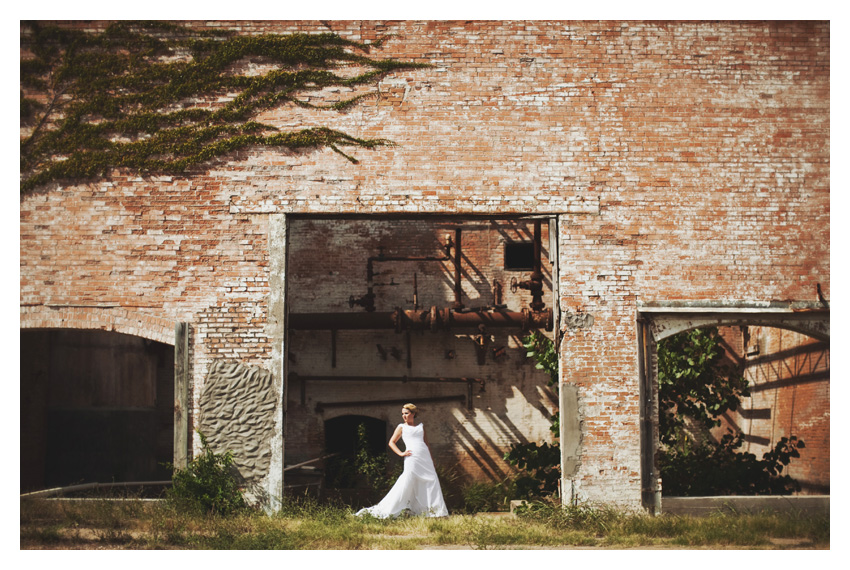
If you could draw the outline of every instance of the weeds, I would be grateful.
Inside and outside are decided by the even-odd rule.
[[[202,446],[201,453],[190,461],[185,470],[169,465],[173,470],[172,486],[167,495],[169,499],[183,507],[213,514],[226,515],[236,513],[248,507],[238,486],[232,453],[228,451],[224,453],[214,453],[203,433],[198,432]]]
[[[456,514],[446,518],[409,517],[392,520],[354,517],[351,508],[337,503],[323,503],[304,495],[284,500],[280,512],[270,516],[258,511],[244,511],[226,516],[182,509],[170,501],[101,500],[75,501],[30,500],[21,502],[21,548],[204,549],[272,549],[413,549],[427,547],[454,547],[482,549],[581,547],[754,548],[829,548],[829,516],[808,516],[801,513],[725,514],[704,517],[656,516],[586,506],[564,507],[549,503],[529,503],[516,514]]]

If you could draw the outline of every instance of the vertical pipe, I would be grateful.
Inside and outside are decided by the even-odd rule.
[[[455,276],[455,296],[454,309],[457,310],[463,308],[462,297],[461,266],[462,253],[461,240],[461,229],[457,227],[455,234],[455,254],[454,258]]]
[[[414,272],[414,285],[413,298],[414,310],[419,310],[418,293],[417,274],[418,273]]]
[[[541,233],[541,220],[535,220],[534,225],[534,268],[532,276],[533,279],[542,280],[542,267],[541,256],[542,258],[541,245],[542,240]]]
[[[540,311],[546,306],[542,299],[543,295],[542,250],[541,220],[535,220],[534,225],[534,240],[533,244],[534,250],[534,268],[530,279],[531,283],[532,301],[530,305],[533,311]]]

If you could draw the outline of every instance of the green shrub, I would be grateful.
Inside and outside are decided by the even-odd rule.
[[[403,469],[403,463],[398,463],[391,470],[389,457],[386,452],[375,455],[370,452],[365,424],[359,424],[357,431],[357,447],[354,459],[354,466],[357,473],[364,479],[367,486],[373,493],[373,498],[377,499],[384,496],[393,485],[400,475]]]
[[[219,515],[229,515],[248,508],[238,484],[231,451],[216,454],[210,447],[205,436],[199,432],[202,448],[200,455],[194,458],[185,469],[173,468],[172,487],[167,496],[179,505],[204,512]]]
[[[516,479],[508,479],[502,482],[488,483],[474,482],[462,488],[463,504],[460,510],[464,513],[471,514],[479,512],[492,512],[508,510],[510,500],[516,496]]]

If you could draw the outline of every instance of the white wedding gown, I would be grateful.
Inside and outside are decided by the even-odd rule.
[[[360,516],[367,513],[378,518],[396,517],[404,511],[409,509],[412,514],[433,517],[444,517],[448,514],[441,488],[429,450],[424,441],[424,429],[422,424],[411,426],[402,423],[402,438],[406,449],[411,451],[412,455],[404,457],[403,472],[389,492],[377,505],[359,510],[355,515]]]

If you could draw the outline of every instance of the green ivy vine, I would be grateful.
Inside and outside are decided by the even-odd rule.
[[[384,39],[368,44],[347,40],[333,33],[243,36],[222,31],[198,30],[163,22],[117,22],[98,32],[32,22],[21,22],[21,82],[20,107],[22,131],[29,133],[21,141],[21,192],[27,192],[47,183],[62,180],[76,181],[103,176],[113,168],[124,168],[144,174],[178,174],[212,159],[251,146],[285,147],[294,151],[328,147],[354,163],[358,162],[340,147],[374,148],[393,144],[387,139],[360,139],[337,130],[320,127],[281,132],[277,128],[254,120],[258,113],[286,104],[342,112],[374,92],[352,96],[330,105],[318,106],[306,102],[298,95],[331,86],[350,87],[371,84],[392,71],[425,67],[429,64],[368,57],[369,49],[380,46]],[[269,70],[258,76],[234,73],[237,64],[247,60],[265,63]],[[351,78],[334,73],[344,65],[356,65],[366,70]],[[220,104],[209,104],[217,99],[227,100]]]

